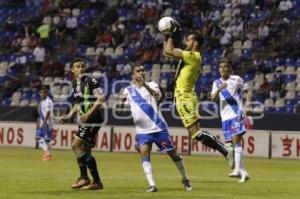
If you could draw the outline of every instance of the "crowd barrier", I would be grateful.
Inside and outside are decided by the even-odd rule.
[[[244,156],[271,158],[285,158],[300,159],[300,132],[292,131],[277,131],[255,130],[249,130],[243,137]],[[135,152],[135,128],[131,126],[104,126],[99,132],[96,145],[95,150],[99,151],[114,152]],[[0,146],[33,147],[35,146],[35,139],[36,125],[35,123],[13,122],[0,122]],[[191,140],[184,128],[176,127],[170,127],[169,130],[173,142],[177,149],[181,154],[192,155],[219,155],[218,152],[214,151],[198,142]],[[52,142],[51,142],[54,149],[71,149],[71,145],[73,137],[77,130],[77,125],[66,124],[64,125],[54,125],[54,134]],[[221,129],[205,129],[214,133],[217,137],[223,141],[223,137]],[[158,152],[157,146],[153,146],[153,151]]]

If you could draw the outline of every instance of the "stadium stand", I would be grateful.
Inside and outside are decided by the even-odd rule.
[[[265,79],[270,85],[270,89],[266,95],[255,95],[254,99],[266,105],[265,110],[269,112],[295,112],[300,102],[300,30],[300,0],[227,0],[191,1],[169,0],[123,0],[117,1],[103,0],[89,1],[75,0],[71,1],[51,0],[45,1],[22,0],[18,1],[0,1],[0,94],[1,106],[35,106],[39,99],[37,90],[42,84],[49,85],[58,80],[71,80],[70,69],[70,61],[76,57],[84,57],[88,62],[87,71],[92,73],[96,71],[107,77],[108,82],[106,94],[107,99],[115,100],[115,94],[121,90],[120,85],[112,85],[116,80],[125,81],[130,79],[130,70],[129,63],[138,61],[144,63],[147,80],[153,80],[158,82],[165,91],[172,85],[172,79],[175,73],[176,63],[163,57],[161,52],[163,36],[157,32],[156,27],[157,22],[160,17],[166,15],[172,16],[182,24],[183,32],[188,32],[194,29],[200,30],[205,39],[202,51],[203,59],[203,72],[196,86],[196,90],[199,95],[204,92],[210,87],[214,79],[218,78],[218,59],[225,55],[232,58],[234,69],[238,75],[242,75],[256,94],[261,87]],[[66,99],[72,103],[72,99],[67,97],[70,88],[65,84],[54,88],[53,96],[55,100],[62,101]],[[39,43],[45,50],[45,57],[35,50]],[[111,88],[115,88],[111,97]]]

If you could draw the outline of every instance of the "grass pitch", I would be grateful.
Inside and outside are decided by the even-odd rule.
[[[244,184],[237,183],[237,179],[232,179],[227,176],[229,170],[223,157],[184,156],[185,164],[187,168],[193,188],[192,192],[185,192],[182,187],[179,173],[172,162],[167,155],[161,154],[152,155],[152,164],[157,185],[160,191],[156,193],[146,193],[144,192],[148,185],[144,176],[140,162],[138,153],[110,153],[94,152],[98,165],[104,186],[104,190],[97,191],[77,190],[70,190],[69,185],[74,182],[79,174],[75,158],[71,151],[55,150],[53,152],[54,159],[48,162],[44,162],[40,160],[42,152],[31,148],[16,148],[0,147],[0,199],[81,199],[86,198],[88,199],[99,198],[132,199],[142,199],[146,198],[157,199],[181,199],[186,198],[209,199],[256,199],[260,198],[269,199],[275,199],[279,198],[290,199],[299,199],[300,177],[300,164],[299,160],[295,160],[246,158],[245,163],[252,179]]]

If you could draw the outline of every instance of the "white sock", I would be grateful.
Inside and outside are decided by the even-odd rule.
[[[48,151],[47,146],[47,145],[44,138],[40,138],[38,142],[40,147],[41,147],[44,152],[47,153],[47,149]]]
[[[47,144],[47,149],[46,153],[49,155],[51,155],[51,145],[49,141]]]
[[[150,186],[156,186],[153,178],[153,175],[151,163],[148,161],[143,161],[142,164],[144,172]]]
[[[179,160],[181,161],[174,161],[175,164],[181,175],[183,180],[188,180],[188,178],[185,168],[183,160]]]
[[[242,159],[242,147],[240,146],[236,146],[236,145],[234,146],[235,152],[235,170],[242,170],[244,169]]]

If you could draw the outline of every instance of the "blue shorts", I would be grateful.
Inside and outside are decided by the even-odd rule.
[[[231,141],[233,136],[239,135],[243,135],[246,131],[245,127],[244,122],[245,121],[241,120],[241,117],[236,117],[222,122],[222,127],[225,139],[225,141]]]
[[[50,129],[48,125],[46,125],[42,128],[38,128],[36,132],[36,138],[44,138],[46,142],[50,142],[52,138],[52,129]]]
[[[174,149],[174,145],[173,145],[170,137],[168,133],[166,132],[157,132],[159,133],[143,134],[136,134],[135,138],[136,140],[136,148],[139,149],[142,145],[147,144],[151,144],[151,147],[153,142],[154,142],[161,152],[166,152],[170,151]]]

